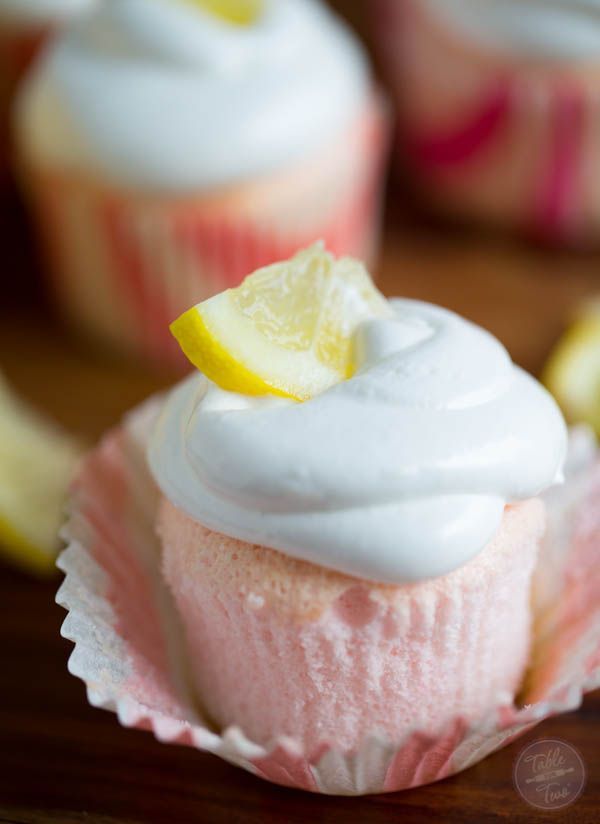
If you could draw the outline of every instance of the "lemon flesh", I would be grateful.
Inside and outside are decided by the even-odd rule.
[[[65,494],[80,453],[78,445],[41,418],[13,396],[4,383],[0,381],[0,554],[31,571],[42,574],[52,571],[59,544],[58,533],[62,522]]]
[[[248,26],[255,22],[262,13],[264,6],[264,0],[187,0],[187,2],[197,5],[206,11],[230,23],[242,26]]]
[[[573,325],[563,337],[552,354],[545,369],[543,380],[560,405],[566,418],[571,422],[585,422],[592,426],[600,436],[600,311],[594,311],[584,316]]]
[[[171,325],[171,330],[189,360],[214,383],[229,391],[252,395],[274,394],[304,401],[352,375],[354,371],[352,340],[355,331],[360,322],[379,317],[391,317],[392,311],[387,301],[376,289],[362,264],[350,258],[336,259],[318,243],[288,261],[263,268],[246,278],[240,287],[228,290],[192,308]]]

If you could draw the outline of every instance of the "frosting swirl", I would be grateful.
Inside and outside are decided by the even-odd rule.
[[[346,27],[316,0],[265,0],[265,9],[255,22],[246,26],[232,25],[187,0],[121,0],[99,4],[96,11],[64,35],[44,57],[20,100],[17,123],[26,155],[71,170],[107,175],[132,186],[183,190],[229,184],[278,169],[327,145],[353,123],[369,97],[370,73],[362,49]]]
[[[498,529],[506,503],[532,497],[559,480],[566,451],[566,428],[558,408],[546,390],[512,362],[503,346],[488,333],[447,310],[411,300],[395,300],[393,320],[376,320],[360,327],[355,335],[361,367],[355,377],[302,404],[272,397],[253,398],[227,393],[197,375],[180,385],[167,402],[148,452],[154,476],[168,499],[205,525],[239,539],[271,547],[298,558],[370,580],[398,583],[438,576],[455,569],[478,553]]]

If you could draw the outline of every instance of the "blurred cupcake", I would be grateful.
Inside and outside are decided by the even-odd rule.
[[[361,47],[342,24],[315,0],[271,0],[232,3],[183,0],[121,0],[106,4],[49,50],[23,93],[18,113],[18,133],[23,174],[52,263],[56,296],[65,313],[74,323],[117,347],[163,364],[184,364],[168,333],[167,324],[188,306],[240,281],[247,272],[290,253],[321,236],[332,249],[372,258],[377,248],[380,188],[385,147],[385,114]]]
[[[412,175],[424,200],[451,216],[514,228],[550,242],[585,244],[600,242],[600,4],[595,0],[539,2],[531,0],[443,0],[379,0],[379,29],[386,70],[400,113],[400,145],[402,166]]]
[[[462,724],[484,719],[499,707],[511,705],[522,682],[530,650],[532,576],[545,523],[544,504],[533,497],[559,480],[566,449],[565,423],[548,392],[513,364],[501,344],[481,329],[440,308],[409,300],[384,301],[356,260],[334,260],[317,246],[305,251],[287,265],[268,266],[234,289],[192,309],[172,326],[186,353],[204,372],[183,382],[168,398],[150,446],[150,466],[164,496],[158,522],[163,548],[163,571],[185,628],[189,666],[200,703],[219,727],[235,725],[261,745],[289,735],[311,754],[329,745],[351,753],[376,732],[393,744],[415,729],[431,736],[459,717]]]
[[[0,0],[0,173],[4,173],[8,167],[9,145],[9,113],[16,86],[48,33],[89,8],[95,0]]]

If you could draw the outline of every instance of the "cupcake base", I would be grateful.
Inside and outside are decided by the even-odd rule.
[[[210,531],[164,500],[159,510],[159,532],[163,548],[163,571],[184,625],[187,655],[197,696],[220,726],[235,724],[263,746],[282,733],[300,742],[311,755],[327,740],[351,753],[367,734],[375,732],[390,740],[399,740],[415,726],[427,732],[436,731],[457,715],[469,721],[484,716],[487,708],[511,701],[521,684],[529,654],[531,627],[531,579],[545,522],[544,505],[537,499],[508,509],[496,538],[472,561],[443,578],[400,587],[382,586],[343,575]]]
[[[381,99],[374,94],[352,129],[318,154],[294,168],[253,182],[190,196],[153,195],[121,190],[98,181],[64,174],[39,165],[31,158],[21,158],[23,181],[34,210],[53,279],[51,286],[58,306],[73,325],[115,349],[179,371],[190,368],[168,331],[169,323],[194,304],[237,284],[255,269],[290,256],[320,238],[335,255],[349,254],[373,263],[378,248],[383,171],[387,152],[387,111]]]
[[[534,635],[528,684],[520,699],[490,707],[484,717],[470,721],[460,716],[450,718],[444,728],[434,732],[415,728],[393,742],[376,733],[366,736],[354,753],[349,754],[330,741],[309,755],[297,741],[278,735],[267,747],[252,741],[240,728],[216,729],[195,705],[177,612],[160,574],[160,550],[154,530],[160,496],[147,469],[145,451],[161,402],[154,400],[135,412],[86,458],[73,490],[70,521],[64,533],[70,543],[58,562],[66,577],[56,599],[69,611],[62,634],[75,643],[68,669],[85,682],[90,703],[116,712],[122,725],[151,730],[161,742],[183,744],[211,752],[263,778],[284,785],[327,794],[356,795],[394,791],[429,783],[466,769],[549,716],[577,708],[583,693],[600,686],[600,586],[596,575],[575,576],[578,551],[571,543],[552,545],[553,552],[544,551],[541,561],[546,577],[554,577],[555,595],[551,631]],[[586,465],[578,473],[583,487],[578,497],[582,507],[593,490]],[[586,602],[597,606],[582,617],[576,609],[584,587]],[[570,568],[569,579],[579,581],[575,589],[560,569]]]
[[[475,222],[511,229],[542,242],[578,246],[600,246],[600,210],[598,157],[600,65],[597,60],[561,60],[513,52],[499,44],[488,43],[448,23],[444,14],[436,15],[434,2],[377,0],[379,38],[386,72],[400,116],[398,163],[415,185],[420,200],[435,211],[456,220]]]

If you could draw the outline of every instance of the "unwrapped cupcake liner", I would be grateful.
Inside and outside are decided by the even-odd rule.
[[[595,448],[588,444],[586,454],[572,471],[562,491],[553,491],[552,512],[556,514],[538,565],[536,593],[538,617],[529,674],[520,701],[493,707],[476,723],[455,716],[436,732],[413,729],[399,741],[389,741],[375,731],[353,752],[345,752],[328,741],[308,755],[297,742],[282,735],[264,747],[252,741],[237,726],[219,731],[210,725],[191,689],[179,618],[160,571],[160,547],[154,530],[159,493],[147,467],[145,452],[162,401],[155,398],[136,410],[87,457],[73,488],[70,519],[63,533],[68,543],[58,562],[66,576],[56,599],[68,612],[61,633],[75,644],[68,670],[84,681],[91,705],[115,711],[122,725],[150,730],[163,743],[181,744],[214,754],[262,778],[283,785],[326,794],[357,795],[395,791],[430,783],[464,770],[505,745],[547,717],[578,708],[584,693],[600,686],[600,585],[595,567],[586,568],[600,541],[600,477]]]
[[[372,263],[378,249],[383,175],[388,146],[388,115],[384,100],[375,95],[354,127],[317,156],[284,173],[262,180],[197,196],[142,196],[138,193],[110,190],[96,182],[44,171],[23,160],[24,183],[34,205],[53,277],[52,287],[60,307],[73,323],[118,349],[134,353],[160,365],[179,368],[188,366],[169,333],[168,324],[196,303],[241,282],[244,277],[261,266],[291,257],[297,250],[321,239],[334,254],[351,254]]]
[[[452,215],[513,226],[540,239],[585,245],[600,239],[600,61],[531,59],[491,45],[447,24],[445,16],[417,0],[378,0],[376,25],[385,68],[400,117],[398,156],[402,167],[414,177],[423,200]]]

